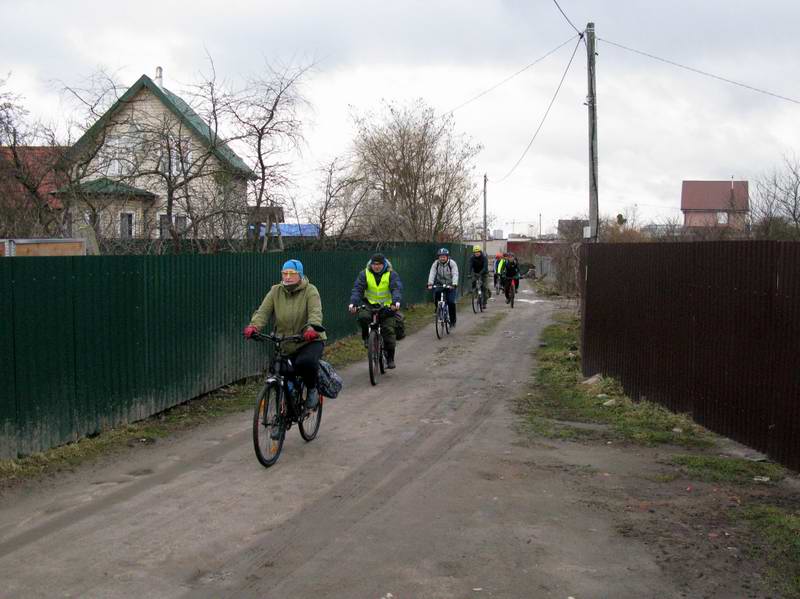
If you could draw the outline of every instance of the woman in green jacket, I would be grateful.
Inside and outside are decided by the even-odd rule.
[[[292,360],[296,372],[302,379],[308,391],[307,400],[307,407],[313,409],[317,407],[319,400],[317,388],[319,360],[322,356],[326,337],[322,324],[323,315],[320,296],[317,288],[304,277],[303,264],[298,260],[292,259],[284,263],[281,273],[281,283],[272,287],[252,317],[250,323],[244,330],[244,337],[250,338],[266,326],[273,314],[275,318],[275,333],[282,336],[302,334],[304,341],[298,342],[288,342],[283,345],[283,350]]]

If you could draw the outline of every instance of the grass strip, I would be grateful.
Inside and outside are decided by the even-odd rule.
[[[619,382],[611,378],[601,377],[594,384],[584,384],[580,368],[579,333],[580,322],[574,314],[565,312],[555,315],[555,323],[544,329],[540,345],[536,352],[537,364],[532,383],[524,396],[518,400],[518,408],[526,417],[525,428],[530,434],[563,439],[606,439],[645,445],[671,444],[689,447],[707,447],[713,445],[713,437],[685,415],[676,414],[657,404],[645,401],[634,402],[626,396]],[[606,426],[580,426],[569,423],[593,424]]]
[[[741,514],[742,518],[750,524],[754,533],[761,543],[759,547],[751,548],[752,552],[761,553],[769,565],[768,570],[769,579],[781,596],[787,599],[800,599],[800,511],[796,505],[793,509],[761,504],[744,507]]]
[[[769,462],[756,462],[740,458],[720,456],[696,455],[679,455],[672,457],[671,462],[678,467],[687,477],[706,482],[719,482],[739,484],[774,483],[784,479],[787,473],[782,466]]]

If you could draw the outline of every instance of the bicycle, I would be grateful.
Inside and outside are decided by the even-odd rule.
[[[474,313],[482,312],[486,309],[487,301],[484,291],[481,278],[473,277],[472,284],[472,308]]]
[[[441,292],[437,304],[435,315],[435,329],[437,338],[441,339],[445,334],[449,335],[450,331],[450,322],[449,309],[446,300],[446,292],[454,287],[448,285],[442,286],[433,286],[432,289],[434,293]]]
[[[323,408],[323,398],[320,394],[317,408],[310,410],[304,406],[307,393],[302,380],[296,376],[291,359],[281,353],[281,344],[288,341],[304,341],[303,335],[284,336],[258,333],[251,338],[258,341],[269,341],[275,344],[275,352],[269,366],[269,374],[262,389],[257,397],[253,420],[253,435],[254,447],[257,459],[265,468],[275,464],[281,454],[286,434],[293,423],[297,423],[300,434],[304,441],[309,442],[315,439],[319,430]]]
[[[379,378],[378,374],[385,374],[386,367],[384,351],[384,342],[382,334],[380,317],[383,312],[387,310],[386,306],[365,305],[360,306],[360,309],[365,309],[371,313],[371,320],[368,326],[367,349],[370,381],[373,386],[377,385]]]
[[[516,287],[515,283],[513,279],[504,279],[503,287],[505,292],[505,287],[508,287],[508,291],[506,293],[507,302],[513,310],[516,291]]]

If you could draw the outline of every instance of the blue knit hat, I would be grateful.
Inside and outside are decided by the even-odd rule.
[[[304,271],[303,264],[298,260],[294,259],[290,259],[284,263],[281,270],[283,271],[288,270],[293,270],[298,272],[301,276],[304,276]]]

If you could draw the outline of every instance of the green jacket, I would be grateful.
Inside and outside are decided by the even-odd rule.
[[[323,317],[321,301],[319,293],[316,287],[309,283],[308,279],[303,278],[296,288],[290,292],[283,284],[277,284],[272,287],[251,319],[250,325],[255,326],[263,331],[273,315],[275,316],[275,333],[282,336],[302,334],[311,325],[322,326]],[[309,342],[287,342],[282,346],[283,352],[290,355]],[[326,334],[321,331],[319,339],[326,340]]]

